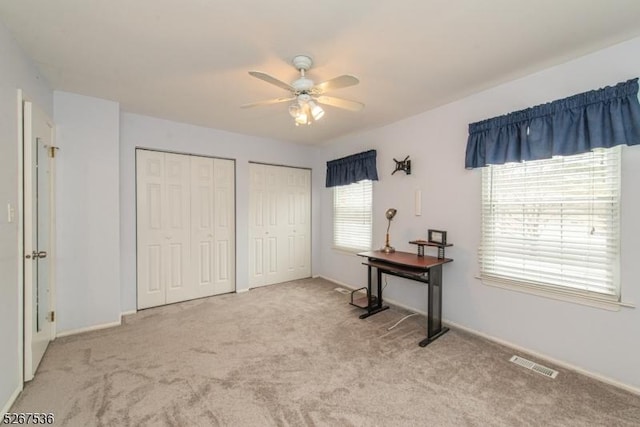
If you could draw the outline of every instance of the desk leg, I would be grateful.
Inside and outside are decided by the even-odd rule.
[[[378,309],[382,307],[383,298],[382,297],[382,273],[380,269],[378,267],[377,272],[377,304],[376,308],[378,308]]]
[[[428,298],[427,332],[427,338],[421,341],[419,344],[422,348],[427,345],[445,333],[450,329],[446,327],[442,327],[442,265],[432,267],[429,271]]]
[[[373,307],[372,300],[372,266],[368,266],[368,305],[367,312],[359,316],[360,319],[364,319],[372,315],[385,310],[389,308],[388,306],[382,306],[382,288],[381,284],[382,280],[382,272],[377,268],[377,288],[378,292],[377,297],[377,304]]]

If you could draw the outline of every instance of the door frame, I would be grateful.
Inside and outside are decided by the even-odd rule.
[[[25,316],[30,315],[31,311],[27,312],[25,304],[25,270],[26,266],[25,259],[25,189],[27,184],[25,178],[24,151],[26,142],[24,138],[24,102],[28,101],[37,107],[37,104],[27,98],[21,89],[17,89],[17,106],[18,182],[17,220],[18,224],[17,254],[18,272],[18,346],[18,377],[21,391],[23,388],[26,378],[30,376],[26,374],[26,363],[27,350],[31,353],[31,343],[26,342],[28,335],[25,330],[26,325]],[[50,311],[55,311],[56,303],[56,266],[55,259],[56,255],[55,202],[55,162],[50,160],[50,178],[49,182],[50,200],[50,220],[49,229],[50,247],[48,251],[49,265],[49,299]],[[55,149],[55,126],[51,122],[51,147]],[[57,321],[52,321],[51,326],[51,340],[55,339]]]

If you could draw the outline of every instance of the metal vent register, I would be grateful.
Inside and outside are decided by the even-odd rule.
[[[559,372],[552,369],[515,355],[509,360],[516,364],[553,379],[555,379]]]

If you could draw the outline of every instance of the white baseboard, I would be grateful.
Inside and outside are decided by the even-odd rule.
[[[119,326],[121,325],[121,320],[118,321],[102,324],[90,326],[88,327],[71,330],[64,331],[56,334],[56,338],[79,334],[81,333],[98,330]]]
[[[0,412],[0,418],[4,416],[5,414],[9,412],[12,406],[22,390],[22,386],[19,386],[10,397]]]
[[[640,395],[640,388],[635,387],[596,373],[594,373],[585,369],[552,357],[512,343],[508,341],[500,339],[484,333],[458,324],[447,320],[443,319],[443,323],[453,327],[481,337],[505,346],[517,351],[525,352],[538,358],[549,362],[563,368],[574,371],[607,384],[620,388],[635,394]]]
[[[426,317],[427,313],[425,311],[419,310],[413,307],[410,307],[404,304],[391,299],[385,297],[384,300],[386,302],[397,307],[404,309],[411,312],[420,314]],[[325,276],[320,275],[316,277],[318,277],[336,284],[348,289],[353,290],[360,289],[353,286],[339,281]]]
[[[605,383],[622,389],[638,395],[640,395],[640,388],[635,387],[587,370],[544,354],[537,352],[510,342],[458,324],[443,318],[443,323],[453,327],[481,337],[518,351],[525,352],[538,358],[569,370],[571,370]],[[427,313],[386,298],[385,297],[384,301],[407,310],[421,314],[426,316]],[[326,280],[351,290],[358,289],[350,285],[328,277],[320,275],[319,277]]]
[[[123,316],[127,316],[129,315],[136,314],[137,312],[137,310],[133,309],[135,310],[131,310],[125,311],[120,314],[120,315],[121,320]]]
[[[248,289],[236,289],[237,290],[234,292],[238,293],[242,293],[247,292],[250,290]]]
[[[320,278],[336,284],[349,289],[353,290],[358,289],[353,286],[340,281],[326,276],[320,275],[319,275],[315,277],[318,278]]]

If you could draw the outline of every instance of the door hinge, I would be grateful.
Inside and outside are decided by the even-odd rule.
[[[51,311],[49,314],[49,320],[50,322],[54,322],[55,320],[55,311]]]
[[[60,147],[50,146],[49,147],[49,155],[51,158],[55,158],[55,153],[59,148]]]

